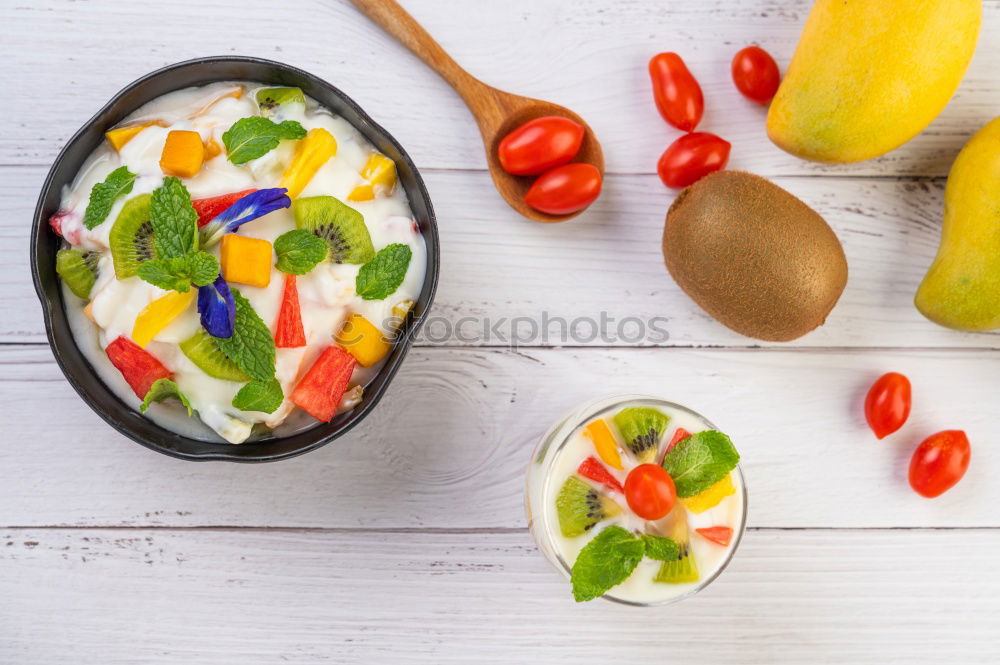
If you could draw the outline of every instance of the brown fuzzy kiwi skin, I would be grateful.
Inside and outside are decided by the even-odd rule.
[[[845,289],[849,270],[841,243],[823,218],[798,198],[762,177],[739,171],[719,171],[707,176],[680,192],[668,211],[663,234],[663,252],[667,270],[682,289],[713,318],[742,335],[766,341],[783,342],[799,338],[823,323]]]

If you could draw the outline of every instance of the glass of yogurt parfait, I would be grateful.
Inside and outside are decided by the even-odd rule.
[[[84,163],[48,223],[64,244],[55,257],[70,326],[79,349],[102,380],[124,400],[167,429],[195,439],[234,444],[270,435],[284,436],[329,420],[360,403],[366,383],[376,374],[392,348],[396,332],[421,292],[426,272],[426,248],[391,159],[374,148],[358,129],[296,88],[241,81],[224,81],[169,92],[140,107],[107,133],[105,141]]]
[[[526,477],[526,509],[531,535],[549,562],[569,578],[577,602],[599,597],[630,605],[649,606],[672,603],[695,594],[716,579],[728,565],[742,537],[747,519],[747,494],[737,452],[729,438],[698,413],[678,404],[645,395],[619,395],[586,402],[545,433],[535,450]]]

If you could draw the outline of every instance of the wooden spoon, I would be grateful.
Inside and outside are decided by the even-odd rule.
[[[580,116],[566,108],[549,102],[516,95],[502,91],[485,84],[461,68],[423,28],[394,0],[350,0],[358,9],[416,55],[450,84],[462,98],[476,119],[483,139],[489,169],[497,189],[508,204],[523,216],[542,222],[560,222],[573,218],[582,211],[564,215],[549,215],[533,209],[524,202],[524,196],[535,177],[510,175],[501,167],[497,154],[499,143],[504,136],[525,122],[539,117],[554,115],[570,118],[584,127],[585,135],[580,151],[573,161],[591,163],[604,175],[604,162],[602,150],[592,130]]]

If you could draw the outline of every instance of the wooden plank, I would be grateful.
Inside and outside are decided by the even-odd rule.
[[[428,186],[437,206],[443,251],[441,278],[432,322],[420,343],[459,345],[563,345],[628,346],[638,344],[674,345],[751,346],[760,342],[735,334],[714,321],[682,293],[664,269],[660,244],[663,220],[672,197],[653,176],[615,176],[609,179],[605,196],[583,217],[562,225],[544,225],[518,218],[501,200],[483,173],[428,171]],[[914,309],[911,299],[938,246],[944,182],[937,180],[834,178],[777,178],[777,182],[817,209],[830,223],[844,243],[850,266],[850,281],[842,298],[824,326],[793,344],[800,346],[1000,347],[998,333],[960,333],[931,324]],[[28,280],[27,226],[35,204],[31,194],[42,185],[43,169],[0,169],[0,310],[0,341],[35,342],[45,341],[37,300]],[[540,331],[548,320],[549,336],[531,336],[532,322],[511,323],[516,317],[528,317]],[[647,334],[638,336],[635,322],[622,324],[629,317],[639,318]],[[607,334],[594,335],[593,319]],[[507,323],[484,335],[503,318]]]
[[[306,456],[271,465],[192,464],[154,454],[116,434],[82,403],[64,380],[44,348],[0,346],[0,399],[7,415],[5,445],[0,448],[0,469],[8,470],[0,487],[0,525],[155,526],[284,526],[354,528],[523,528],[523,482],[531,451],[546,429],[579,403],[605,394],[656,393],[700,411],[732,436],[742,455],[750,496],[750,525],[761,527],[1000,527],[1000,484],[1000,443],[995,425],[996,378],[1000,372],[1000,353],[876,351],[850,352],[679,350],[527,350],[419,349],[411,353],[378,409],[349,436]],[[931,502],[912,493],[905,478],[910,456],[919,441],[937,430],[965,428],[973,445],[972,466],[960,486]],[[904,371],[914,384],[915,409],[905,429],[879,443],[864,424],[862,402],[869,385],[882,371]]]
[[[786,67],[812,0],[710,0],[683,5],[649,0],[582,0],[575,2],[516,0],[477,3],[475,11],[455,12],[453,0],[410,0],[403,3],[469,71],[498,87],[568,105],[589,120],[603,142],[611,173],[653,173],[659,153],[679,134],[660,120],[653,106],[645,66],[652,54],[667,50],[681,52],[702,84],[708,105],[701,129],[721,134],[734,143],[732,166],[766,174],[944,175],[964,140],[993,117],[1000,106],[1000,52],[988,38],[1000,31],[1000,0],[986,0],[979,51],[954,101],[920,137],[882,159],[851,166],[822,166],[803,162],[778,150],[764,136],[764,111],[741,97],[730,82],[729,62],[742,46],[759,42]],[[70,134],[126,83],[168,63],[213,53],[251,54],[285,61],[323,76],[351,95],[404,143],[421,166],[458,169],[485,168],[478,132],[458,98],[438,78],[344,2],[293,0],[282,4],[280,33],[271,28],[275,10],[270,4],[193,0],[177,0],[153,19],[143,5],[104,0],[82,3],[65,0],[55,3],[6,3],[0,10],[0,50],[6,64],[6,86],[26,102],[12,105],[0,143],[0,164],[49,164]]]
[[[677,606],[645,610],[600,601],[574,606],[567,584],[538,553],[526,532],[457,534],[243,531],[54,530],[0,530],[0,582],[2,586],[0,659],[11,663],[62,662],[71,652],[73,663],[111,665],[138,663],[341,663],[509,663],[707,662],[728,664],[871,663],[924,664],[989,662],[1000,646],[1000,582],[994,562],[1000,538],[998,531],[750,531],[730,568],[705,592]]]

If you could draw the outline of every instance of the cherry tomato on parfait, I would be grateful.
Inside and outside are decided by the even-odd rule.
[[[868,392],[865,402],[865,414],[867,422],[878,439],[882,439],[900,429],[908,418],[911,408],[911,386],[907,377],[898,373],[892,372],[884,375],[877,379]]]
[[[559,116],[544,116],[524,123],[503,138],[498,147],[498,158],[504,170],[513,175],[538,175],[551,168],[569,163],[579,151],[585,134],[583,126],[567,118]]]
[[[672,478],[663,468],[655,464],[647,463],[635,467],[627,476],[624,487],[627,502],[632,511],[638,516],[647,520],[657,520],[667,515],[673,507],[676,499],[676,489]]]
[[[777,92],[781,79],[780,72],[774,59],[764,50],[757,46],[750,46],[739,51],[734,57],[731,68],[733,81],[738,90],[749,99],[761,105],[766,106]]]
[[[531,186],[524,197],[524,201],[535,210],[552,215],[563,215],[573,213],[586,208],[601,194],[602,178],[600,171],[594,166],[586,163],[573,163],[554,168],[542,174]]]
[[[676,188],[686,187],[712,172],[723,169],[728,161],[731,144],[718,136],[703,131],[682,135],[666,149],[658,161],[657,170],[662,181],[667,187]]]
[[[911,460],[909,472],[909,482],[914,491],[927,498],[934,498],[942,494],[959,482],[964,475],[969,465],[971,454],[970,445],[966,434],[960,430],[946,430],[930,436],[917,447]]]
[[[679,55],[669,52],[656,55],[650,60],[648,68],[652,83],[655,103],[662,117],[670,124],[683,131],[690,132],[696,128],[702,117],[704,109],[703,93],[697,81],[690,72]]]

